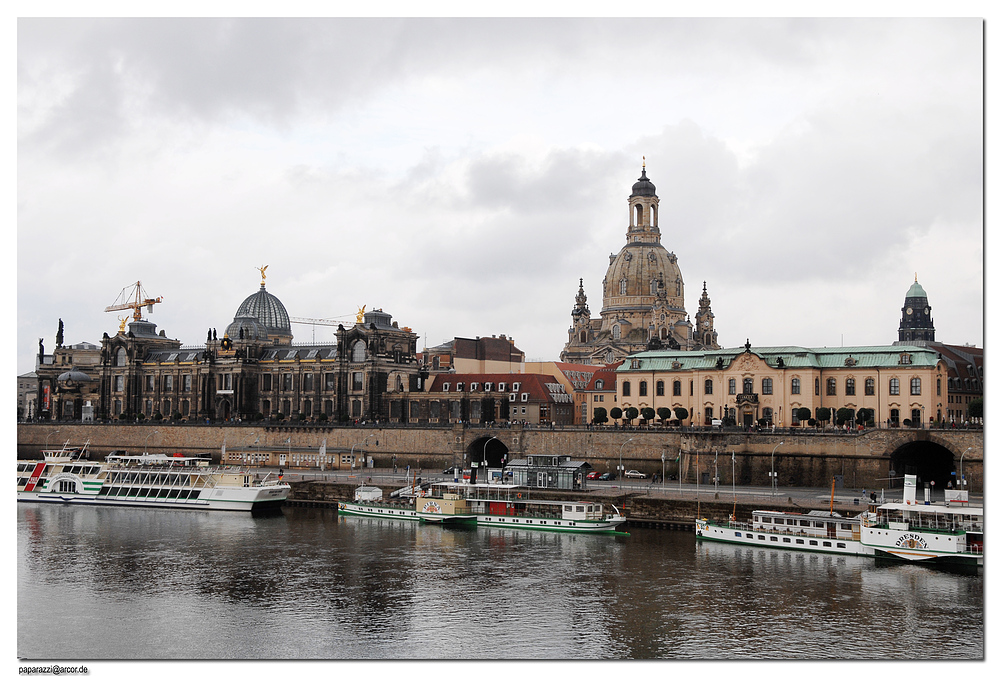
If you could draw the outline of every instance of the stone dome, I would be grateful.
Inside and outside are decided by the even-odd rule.
[[[604,308],[648,308],[652,306],[658,293],[666,293],[669,305],[682,310],[684,306],[683,278],[675,256],[657,242],[628,243],[611,261],[604,282]]]
[[[637,182],[632,186],[632,197],[647,196],[656,196],[656,192],[655,185],[647,178],[645,168],[643,167],[641,176]]]
[[[232,340],[242,340],[265,341],[269,338],[267,329],[262,322],[253,316],[245,314],[238,314],[230,325],[226,329],[225,334]]]
[[[283,304],[277,297],[268,293],[262,283],[258,292],[246,298],[236,312],[235,317],[250,317],[259,321],[263,326],[271,339],[290,341],[292,337],[289,316]],[[238,326],[236,336],[229,334],[230,339],[236,339],[238,335]]]

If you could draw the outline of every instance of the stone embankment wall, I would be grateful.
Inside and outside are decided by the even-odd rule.
[[[532,454],[563,454],[589,463],[594,470],[613,471],[621,457],[626,467],[652,474],[680,475],[685,482],[694,483],[697,473],[702,481],[718,472],[720,484],[732,483],[734,468],[737,485],[768,485],[772,459],[783,486],[829,486],[834,476],[843,475],[846,487],[871,486],[888,475],[892,453],[914,443],[933,443],[949,451],[956,460],[964,453],[964,469],[972,491],[981,492],[984,445],[983,430],[874,430],[858,435],[815,433],[746,434],[741,432],[616,429],[480,428],[352,427],[167,424],[81,424],[75,423],[18,424],[18,458],[39,458],[43,447],[60,447],[67,439],[74,446],[89,441],[94,458],[122,449],[132,452],[195,453],[211,452],[218,461],[223,443],[229,448],[259,446],[297,450],[318,448],[325,440],[329,454],[363,448],[379,468],[391,467],[394,454],[398,465],[432,469],[471,462],[470,448],[482,449],[484,441],[494,438],[505,446],[510,460]]]

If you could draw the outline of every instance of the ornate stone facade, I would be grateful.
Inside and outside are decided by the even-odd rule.
[[[619,253],[611,255],[608,270],[603,281],[603,306],[599,318],[592,318],[581,278],[568,339],[560,357],[561,361],[570,363],[599,364],[611,363],[639,351],[664,348],[686,350],[719,349],[713,315],[705,284],[694,325],[690,320],[684,305],[684,283],[675,254],[662,247],[659,220],[659,202],[654,185],[647,177],[644,164],[642,174],[634,185],[628,201],[630,213],[625,245]]]

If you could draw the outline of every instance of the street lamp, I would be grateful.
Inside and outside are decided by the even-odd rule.
[[[623,476],[623,465],[622,454],[624,446],[628,443],[634,439],[629,437],[620,447],[619,459],[618,472],[619,486],[620,490],[623,490],[622,482]]]
[[[965,483],[963,465],[964,457],[965,453],[972,449],[969,446],[962,454],[960,457],[960,470],[959,475],[960,490],[965,490]]]
[[[158,430],[153,430],[148,434],[146,436],[144,442],[144,454],[146,454],[148,450],[148,441],[149,437],[153,435],[158,433]]]
[[[772,493],[772,497],[775,497],[776,479],[774,468],[774,454],[776,450],[779,446],[783,445],[783,441],[777,444],[772,451],[771,462],[771,473]]]
[[[45,442],[45,448],[46,452],[48,449],[48,445],[47,447],[49,437],[53,434],[60,431],[59,429],[55,429],[51,431],[46,435]]]
[[[353,470],[355,467],[355,462],[354,449],[359,443],[363,443],[366,447],[367,443],[367,439],[376,435],[373,433],[364,438],[362,442],[357,442],[351,446],[351,469]]]

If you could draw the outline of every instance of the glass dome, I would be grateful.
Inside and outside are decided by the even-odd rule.
[[[291,338],[292,335],[288,313],[279,299],[271,294],[270,295],[262,285],[258,292],[246,298],[237,311],[235,317],[238,318],[242,316],[256,318],[263,326],[270,338]],[[236,339],[238,335],[238,327],[236,336],[229,334],[230,339]]]

